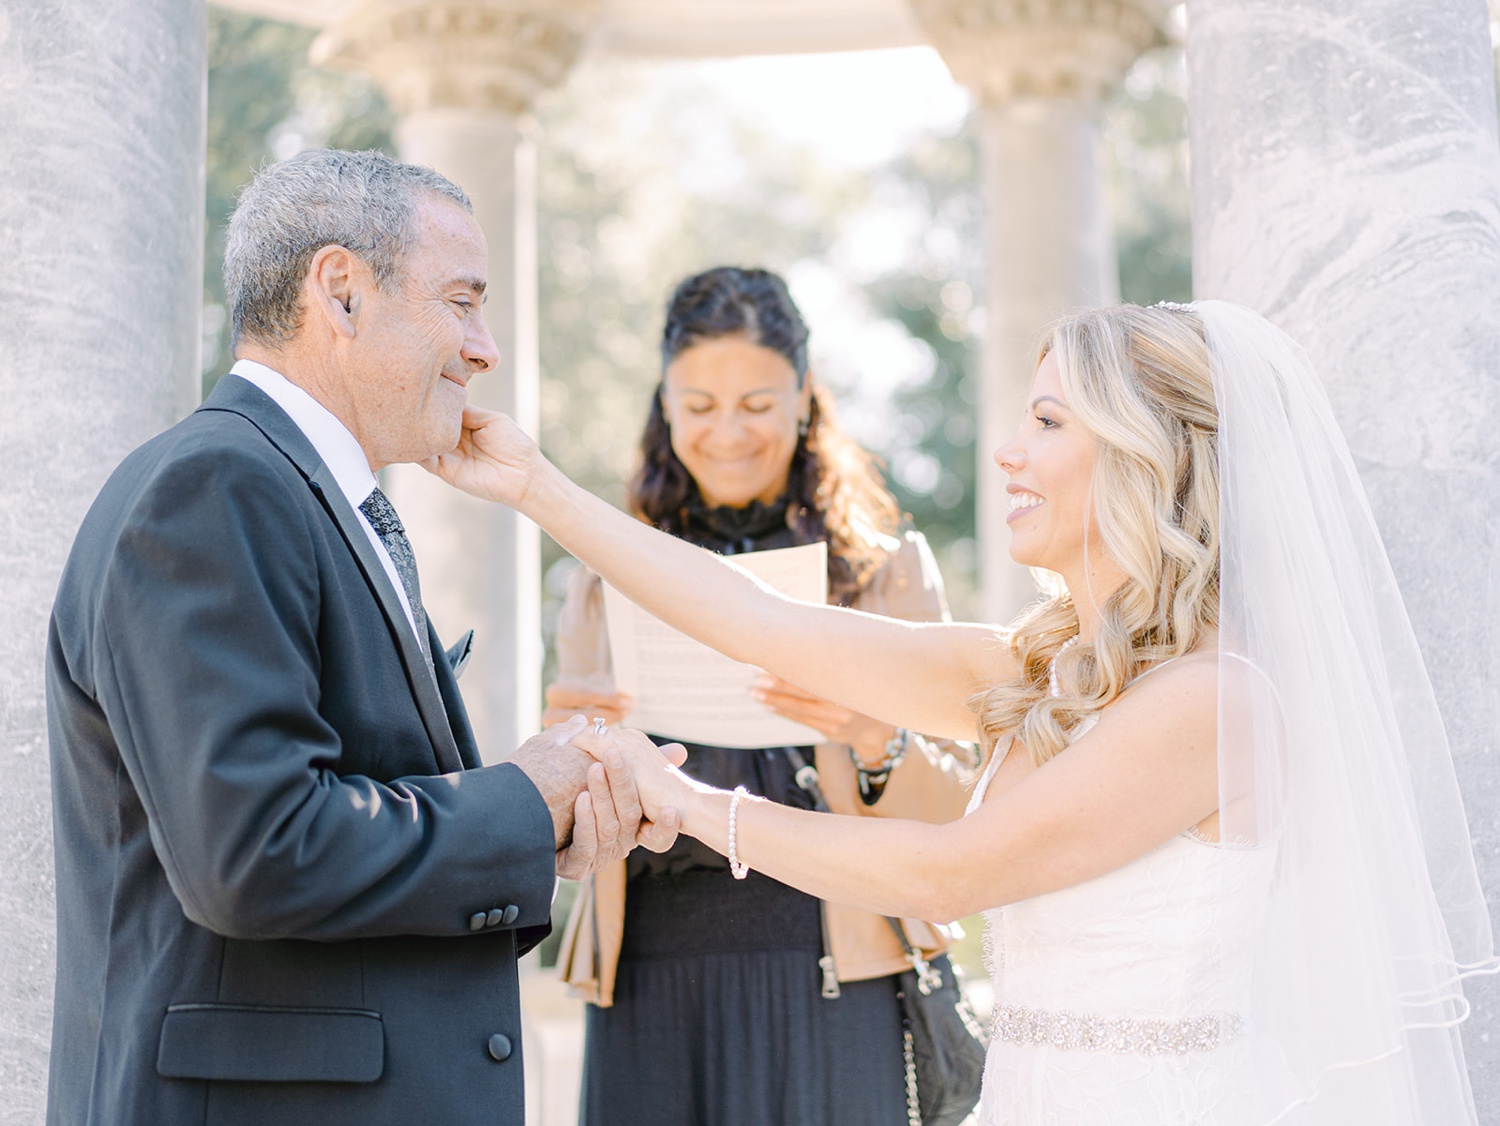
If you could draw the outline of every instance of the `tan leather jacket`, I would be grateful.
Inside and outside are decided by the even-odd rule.
[[[845,745],[821,744],[815,749],[822,790],[831,809],[839,813],[945,822],[961,816],[967,801],[968,755],[962,746],[914,737],[905,761],[893,773],[877,805],[865,806],[858,797],[855,772]],[[561,942],[557,969],[573,994],[606,1008],[611,1005],[625,918],[626,866],[623,860],[582,883]],[[948,612],[939,571],[923,536],[910,530],[853,604],[860,610],[913,621],[948,620]],[[602,590],[598,576],[581,567],[570,578],[557,636],[558,681],[583,682],[604,692],[614,692],[604,620]],[[830,902],[827,908],[829,942],[839,980],[861,980],[895,974],[910,966],[889,926],[881,916]],[[930,956],[947,948],[944,929],[916,919],[903,921],[911,944]]]

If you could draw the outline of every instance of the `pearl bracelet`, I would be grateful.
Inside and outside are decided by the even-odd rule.
[[[749,872],[749,866],[739,860],[737,846],[737,808],[742,798],[748,796],[748,790],[743,786],[737,786],[733,792],[730,801],[728,813],[728,836],[727,855],[731,872],[735,879],[744,880]]]

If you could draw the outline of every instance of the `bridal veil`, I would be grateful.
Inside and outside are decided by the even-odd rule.
[[[1252,968],[1225,966],[1225,973],[1248,974],[1246,1034],[1262,1104],[1245,1110],[1245,1126],[1451,1126],[1476,1121],[1457,1028],[1467,1013],[1461,977],[1496,966],[1489,922],[1442,719],[1368,502],[1324,391],[1300,346],[1260,316],[1230,302],[1206,301],[1187,306],[1204,324],[1219,413],[1221,576],[1219,761],[1222,847],[1269,849],[1274,876],[1255,936]]]

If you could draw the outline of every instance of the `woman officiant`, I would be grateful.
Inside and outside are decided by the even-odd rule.
[[[768,1126],[790,1122],[898,1126],[908,1121],[895,975],[910,965],[883,917],[823,902],[758,873],[743,881],[730,879],[724,857],[685,835],[662,856],[643,850],[584,884],[564,936],[559,970],[588,1004],[581,1124],[631,1126],[648,1121],[707,1126]],[[825,542],[830,602],[918,622],[948,619],[941,579],[922,535],[906,526],[870,458],[833,421],[830,400],[808,372],[807,329],[781,277],[764,270],[720,266],[682,281],[670,300],[661,345],[664,371],[641,440],[641,465],[629,486],[629,507],[637,517],[682,539],[726,555]],[[795,778],[799,758],[815,763],[828,806],[843,813],[940,821],[962,814],[968,759],[964,745],[933,741],[842,707],[768,677],[757,690],[769,710],[823,733],[817,747],[741,749],[688,744],[687,772],[701,781],[807,809],[816,802]],[[582,567],[571,578],[557,636],[558,679],[547,689],[548,723],[580,712],[629,725],[631,701],[614,690],[599,577]],[[945,937],[928,923],[907,921],[907,938],[928,956],[942,951]]]

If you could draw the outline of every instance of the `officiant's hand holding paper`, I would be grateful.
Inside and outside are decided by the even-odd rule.
[[[874,762],[882,756],[893,731],[892,725],[876,720],[767,674],[758,679],[752,691],[753,698],[781,717],[814,729],[828,742],[841,743],[853,748],[864,761]]]
[[[548,686],[545,692],[546,707],[542,716],[543,725],[550,725],[563,722],[576,713],[600,717],[609,725],[618,725],[626,719],[634,706],[634,701],[626,694],[614,691],[612,686],[581,678],[573,680],[559,680]]]

